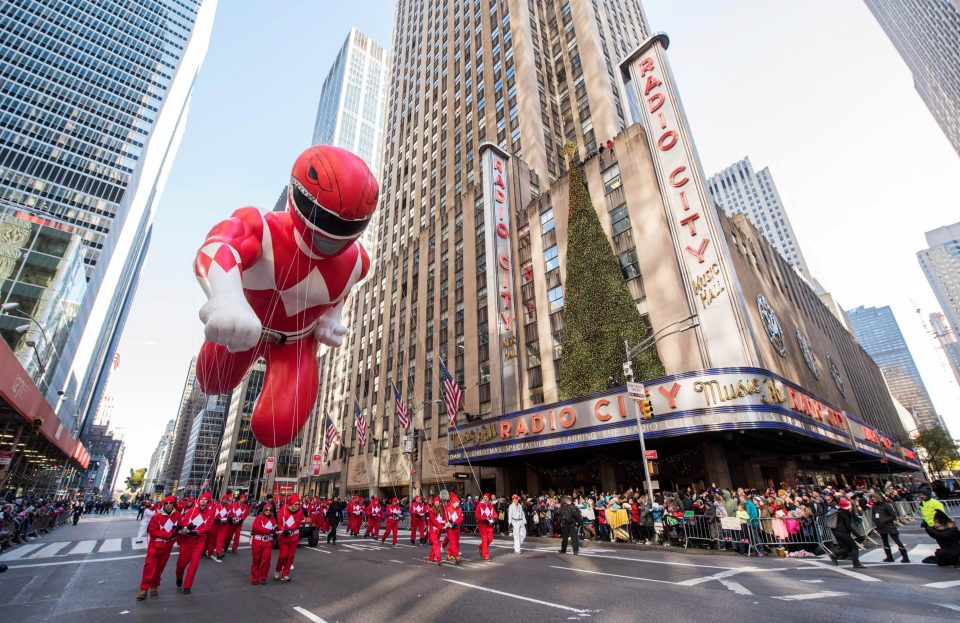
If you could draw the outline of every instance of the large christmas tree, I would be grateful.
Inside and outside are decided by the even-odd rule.
[[[649,329],[638,310],[625,281],[619,265],[592,204],[580,162],[571,162],[569,177],[568,239],[566,251],[566,279],[564,285],[564,300],[560,395],[562,400],[597,392],[606,388],[609,375],[622,380],[625,357],[624,339],[634,346],[649,334]],[[664,369],[654,348],[649,348],[633,362],[634,378],[641,380],[663,376]]]

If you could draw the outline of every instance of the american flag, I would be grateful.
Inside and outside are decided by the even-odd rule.
[[[402,400],[401,396],[395,384],[393,384],[393,391],[395,399],[396,411],[400,427],[408,430],[411,426],[411,423],[409,413],[407,407]]]
[[[462,401],[462,393],[456,382],[447,369],[442,360],[440,360],[441,378],[442,385],[445,395],[445,399],[448,415],[448,426],[455,426],[456,416]]]
[[[323,454],[323,460],[326,461],[328,454],[331,449],[339,440],[339,434],[328,414],[326,417],[326,430]]]
[[[366,445],[367,424],[358,401],[355,400],[355,406],[356,426],[358,441],[360,446]]]

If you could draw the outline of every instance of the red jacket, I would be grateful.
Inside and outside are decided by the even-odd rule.
[[[452,525],[450,529],[459,530],[464,517],[464,513],[463,509],[459,507],[455,507],[451,504],[446,507],[445,511],[448,523]]]
[[[362,516],[364,512],[364,508],[361,502],[353,502],[349,507],[349,511],[352,515],[357,516]]]
[[[432,506],[429,510],[428,528],[431,530],[440,531],[444,529],[446,525],[446,518],[442,508],[438,513]]]
[[[180,525],[184,527],[184,531],[191,530],[195,530],[198,536],[203,536],[213,529],[213,523],[214,511],[212,505],[208,505],[205,510],[201,511],[198,505],[186,510],[180,515]]]
[[[414,502],[410,507],[410,511],[411,515],[416,516],[426,516],[428,513],[428,507],[424,503],[420,502]]]
[[[402,514],[402,510],[399,504],[390,504],[386,510],[388,520],[399,521]]]
[[[299,528],[304,518],[304,514],[302,508],[295,512],[290,510],[288,506],[284,506],[278,516],[278,531],[288,530],[292,532],[291,536],[295,535],[299,538]]]
[[[277,528],[277,518],[273,516],[267,517],[261,514],[255,517],[251,530],[254,540],[261,540],[263,541],[272,540],[272,537]],[[270,539],[260,538],[262,539],[258,539],[255,537],[267,537],[271,537]]]
[[[157,512],[151,519],[148,525],[147,532],[151,538],[166,541],[170,540],[175,536],[177,527],[180,517],[180,512],[175,509],[168,515],[161,511]]]
[[[640,523],[640,506],[636,503],[631,503],[629,511],[630,517],[630,521],[633,523]]]
[[[476,505],[475,512],[475,518],[478,526],[484,524],[491,526],[496,522],[497,514],[493,504],[480,502]]]
[[[372,502],[366,507],[365,511],[368,517],[381,517],[383,514],[383,508],[379,502]]]
[[[232,518],[236,519],[235,523],[242,524],[249,514],[249,506],[245,503],[238,503],[240,502],[234,504],[231,510]]]
[[[228,504],[215,503],[208,506],[213,509],[214,517],[214,523],[219,525],[226,522],[231,513],[231,506]]]

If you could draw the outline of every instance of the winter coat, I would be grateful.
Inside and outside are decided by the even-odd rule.
[[[572,504],[563,504],[561,507],[559,512],[561,520],[561,524],[565,527],[575,525],[577,525],[582,522],[582,516],[579,508]]]
[[[725,491],[723,497],[723,505],[726,512],[726,516],[731,517],[736,515],[738,504],[737,500],[733,498],[729,491]]]
[[[838,509],[837,518],[837,527],[832,529],[835,534],[844,534],[849,537],[853,531],[853,518],[851,510],[842,509]]]
[[[943,503],[933,497],[927,500],[920,503],[920,511],[924,521],[928,526],[932,526],[934,522],[934,516],[937,510],[946,513]]]
[[[875,503],[872,510],[873,520],[878,534],[897,535],[898,531],[896,519],[896,514],[892,505],[888,502]]]

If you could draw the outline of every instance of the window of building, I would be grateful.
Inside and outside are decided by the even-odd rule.
[[[618,255],[618,260],[625,280],[629,280],[639,276],[640,274],[637,255],[634,249]]]
[[[557,245],[554,245],[545,250],[544,254],[545,266],[545,271],[548,273],[559,267],[558,249]]]
[[[631,225],[626,204],[622,204],[609,213],[611,224],[612,234],[615,236],[630,228]]]
[[[552,208],[551,208],[540,214],[541,229],[543,234],[545,234],[550,231],[554,229],[555,225],[554,218],[554,213]]]
[[[621,181],[618,163],[614,163],[602,172],[602,179],[604,186],[605,193],[608,194],[621,186]]]
[[[550,310],[551,313],[562,309],[564,305],[563,294],[563,290],[562,286],[558,286],[548,291],[548,295]]]

